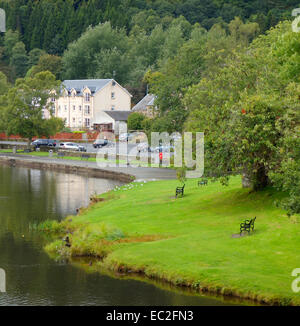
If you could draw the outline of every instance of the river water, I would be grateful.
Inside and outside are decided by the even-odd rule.
[[[64,174],[51,171],[22,168],[16,168],[0,165],[0,268],[6,271],[6,293],[0,293],[0,305],[224,305],[228,303],[212,298],[175,290],[165,286],[128,278],[122,279],[95,272],[87,272],[85,268],[65,262],[57,262],[49,257],[43,250],[44,240],[38,233],[33,230],[32,226],[47,219],[62,220],[66,215],[75,214],[76,208],[86,206],[89,202],[89,196],[94,193],[102,193],[121,183],[117,181],[87,177],[71,174]]]

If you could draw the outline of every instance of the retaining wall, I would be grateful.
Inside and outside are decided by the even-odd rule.
[[[118,180],[122,182],[127,183],[132,181],[136,178],[131,175],[125,173],[114,171],[76,165],[72,164],[72,165],[68,164],[51,162],[42,162],[25,159],[19,158],[14,158],[7,156],[0,156],[0,163],[2,163],[11,166],[18,166],[31,168],[52,170],[67,173],[77,174],[91,177],[95,177],[107,179]]]

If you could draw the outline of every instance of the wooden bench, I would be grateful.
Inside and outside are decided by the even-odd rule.
[[[89,154],[81,154],[81,160],[85,159],[88,160],[89,160],[90,156]]]
[[[242,223],[240,225],[240,234],[242,234],[242,232],[247,231],[250,235],[250,231],[254,231],[254,226],[256,218],[256,217],[250,220],[246,220]]]
[[[65,157],[65,153],[63,152],[58,152],[57,155],[58,158],[64,158]]]
[[[208,185],[208,180],[207,179],[203,179],[203,180],[198,181],[198,188],[199,186]]]
[[[184,194],[184,191],[185,185],[181,186],[183,187],[177,187],[176,190],[176,197],[177,199],[178,195],[181,195],[182,198]]]

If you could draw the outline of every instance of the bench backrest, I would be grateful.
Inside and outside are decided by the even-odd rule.
[[[250,224],[253,225],[256,219],[256,217],[250,220]]]

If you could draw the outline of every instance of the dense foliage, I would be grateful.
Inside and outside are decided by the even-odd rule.
[[[7,93],[0,97],[0,129],[4,130],[9,135],[13,134],[21,136],[28,139],[29,144],[34,136],[44,136],[48,137],[53,134],[62,129],[64,124],[62,120],[53,116],[52,105],[50,98],[54,96],[49,93],[49,89],[56,90],[59,86],[59,82],[57,82],[54,75],[49,72],[41,72],[36,74],[33,78],[29,77],[25,79],[18,79],[14,87],[10,88]],[[44,110],[48,110],[50,114],[50,119],[43,119]]]
[[[245,175],[255,190],[263,188],[272,181],[284,190],[289,192],[289,198],[284,206],[291,212],[299,212],[299,194],[300,184],[299,153],[300,121],[299,116],[300,34],[292,32],[289,21],[279,25],[254,41],[250,47],[233,51],[227,58],[224,65],[220,66],[217,73],[210,73],[197,84],[189,88],[183,100],[189,114],[184,127],[190,131],[205,131],[206,165],[206,170],[221,177],[228,172],[237,172]]]
[[[87,1],[81,0],[0,0],[0,6],[6,10],[8,19],[8,28],[19,31],[28,51],[34,48],[40,48],[52,54],[62,54],[69,43],[77,39],[88,26],[94,26],[109,20],[114,27],[124,28],[129,32],[136,25],[142,27],[148,32],[152,30],[157,23],[166,22],[172,17],[184,16],[191,24],[200,23],[204,28],[209,29],[217,22],[223,21],[228,23],[237,16],[258,22],[262,30],[264,31],[275,25],[281,19],[290,15],[291,10],[299,6],[299,0],[255,0],[251,1],[235,0],[116,0],[91,0]]]
[[[109,77],[114,76],[127,86],[136,96],[136,100],[140,99],[146,87],[141,87],[141,77],[147,68],[157,62],[158,57],[168,58],[176,48],[189,38],[192,25],[197,24],[208,30],[216,23],[224,24],[228,23],[238,16],[244,21],[257,22],[261,34],[282,19],[290,16],[292,10],[300,4],[298,0],[285,1],[281,0],[256,0],[252,1],[232,0],[106,0],[99,1],[95,0],[84,1],[80,0],[0,0],[0,7],[5,9],[7,16],[7,29],[13,31],[0,38],[0,70],[4,72],[10,81],[14,81],[18,77],[22,77],[38,62],[30,60],[43,52],[56,56],[62,56],[70,43],[76,41],[88,29],[108,21],[115,32],[109,31],[107,26],[104,32],[98,31],[98,35],[104,35],[104,44],[87,50],[91,52],[95,50],[88,65],[92,71],[82,71],[82,64],[75,73],[78,78],[82,77],[87,78],[91,75]],[[66,65],[64,71],[52,71],[57,77],[62,79],[75,75],[69,68],[73,61],[69,50],[64,61]],[[165,37],[160,34],[171,26],[174,19],[182,19],[181,31],[174,26],[169,32],[174,32],[165,44]],[[107,39],[108,32],[112,33],[111,45],[107,45]],[[126,76],[133,65],[137,65],[135,71]],[[164,44],[162,53],[158,50]],[[71,53],[74,46],[70,46]]]

